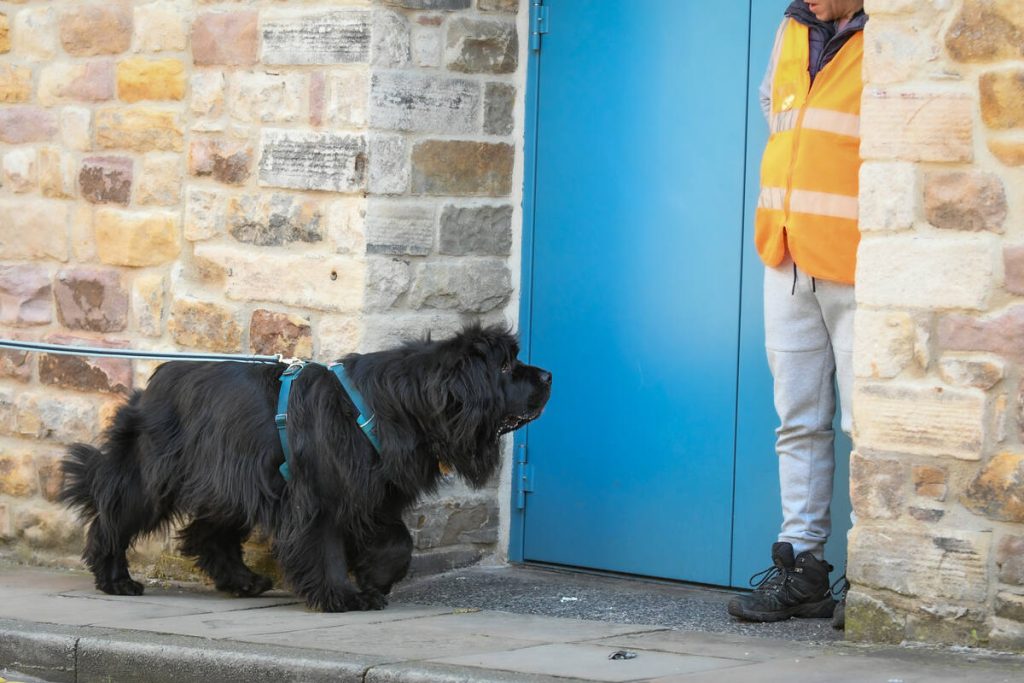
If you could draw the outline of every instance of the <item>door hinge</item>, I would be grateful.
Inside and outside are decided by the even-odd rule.
[[[516,492],[516,508],[521,510],[525,508],[526,498],[526,494],[534,491],[534,467],[526,462],[526,444],[521,444],[517,451],[514,474],[515,480],[514,484]]]
[[[537,52],[541,46],[541,35],[548,33],[548,7],[542,4],[542,0],[531,0],[530,11],[530,49]]]

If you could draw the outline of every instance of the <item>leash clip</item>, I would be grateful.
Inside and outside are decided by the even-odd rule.
[[[302,369],[309,361],[295,357],[284,357],[283,354],[277,354],[276,357],[278,363],[282,363],[288,365],[288,367],[285,372],[286,375],[294,374]]]

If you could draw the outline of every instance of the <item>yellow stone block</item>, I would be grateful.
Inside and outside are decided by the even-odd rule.
[[[36,474],[32,464],[32,457],[27,453],[2,453],[0,457],[0,493],[16,497],[26,497],[34,495],[38,491]]]
[[[73,198],[77,188],[75,169],[72,158],[63,154],[56,148],[43,148],[38,151],[38,171],[40,187],[43,196],[60,199]]]
[[[107,264],[138,267],[156,265],[172,261],[179,255],[181,243],[178,214],[163,212],[134,212],[105,208],[97,211],[95,217],[95,238],[100,261]]]
[[[10,51],[11,47],[9,24],[9,20],[7,14],[0,14],[0,53],[6,53]]]
[[[1003,138],[991,139],[987,140],[988,148],[999,161],[1008,166],[1020,166],[1024,165],[1024,137],[1017,136]]]
[[[119,99],[126,102],[136,102],[144,100],[182,100],[185,93],[185,68],[183,63],[176,59],[150,60],[143,58],[135,58],[122,61],[117,66],[117,90]]]
[[[186,347],[202,348],[220,352],[238,352],[241,348],[241,342],[243,329],[236,319],[233,310],[215,303],[188,299],[182,299],[174,302],[167,324],[168,330],[175,342]]]
[[[31,70],[27,67],[5,64],[0,66],[0,103],[17,103],[26,102],[31,99]],[[2,41],[2,35],[0,35],[0,41]]]
[[[184,147],[183,142],[183,132],[177,120],[177,115],[173,112],[147,108],[104,108],[97,112],[95,118],[96,144],[101,149],[125,149],[145,152],[152,151],[182,151]]]

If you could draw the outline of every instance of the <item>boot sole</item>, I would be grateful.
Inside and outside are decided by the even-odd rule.
[[[836,603],[830,596],[814,603],[805,603],[793,606],[782,611],[764,612],[754,611],[745,609],[741,604],[729,603],[728,608],[728,614],[748,621],[759,622],[772,622],[785,620],[793,617],[802,618],[830,618],[833,614]]]

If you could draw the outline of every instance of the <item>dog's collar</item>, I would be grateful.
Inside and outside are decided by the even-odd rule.
[[[280,378],[281,382],[275,421],[285,459],[278,469],[286,482],[291,480],[290,462],[291,454],[286,428],[288,402],[292,383],[310,361],[293,360]],[[359,413],[357,423],[377,452],[381,453],[381,446],[375,431],[375,415],[367,408],[365,400],[359,391],[355,388],[341,363],[333,363],[327,367],[335,376]]]

